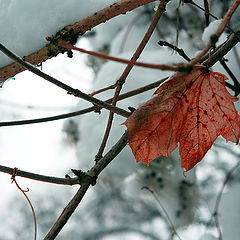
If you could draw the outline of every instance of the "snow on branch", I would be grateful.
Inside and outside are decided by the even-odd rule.
[[[107,21],[112,18],[125,13],[141,6],[155,1],[156,0],[122,0],[111,5],[99,11],[94,13],[94,14],[75,23],[67,26],[58,32],[54,38],[55,39],[71,40],[76,41],[79,35],[83,35],[86,31],[90,30],[98,25]],[[29,55],[24,57],[24,60],[34,65],[37,65],[53,57],[58,55],[60,52],[54,44],[49,43],[41,49]],[[16,63],[13,63],[0,68],[0,82],[5,80],[16,75],[16,74],[21,72],[26,69]]]

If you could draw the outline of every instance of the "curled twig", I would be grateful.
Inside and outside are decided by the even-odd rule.
[[[30,200],[26,194],[27,191],[28,193],[29,189],[25,190],[22,189],[18,184],[15,178],[17,174],[18,170],[17,168],[14,168],[12,174],[11,179],[13,184],[13,181],[17,187],[22,193],[27,200],[31,208],[33,214],[34,222],[34,240],[36,240],[37,234],[37,230],[36,215],[32,204]]]

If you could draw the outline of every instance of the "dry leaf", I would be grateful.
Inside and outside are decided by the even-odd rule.
[[[152,160],[161,155],[169,157],[170,153],[177,148],[178,141],[180,144],[179,150],[183,167],[187,171],[193,168],[204,156],[211,147],[218,136],[221,135],[228,141],[238,143],[240,136],[240,118],[233,103],[239,99],[229,94],[225,87],[226,76],[219,73],[210,71],[203,67],[195,67],[191,73],[185,76],[179,73],[174,75],[155,92],[156,96],[150,100],[144,105],[133,113],[124,123],[128,129],[128,141],[137,162],[141,161],[149,164]]]

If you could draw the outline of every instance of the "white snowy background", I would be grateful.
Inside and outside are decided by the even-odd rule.
[[[130,222],[135,218],[125,211],[130,206],[132,212],[147,214],[149,209],[155,217],[149,213],[149,220],[139,219],[139,226],[145,232],[154,234],[159,239],[167,239],[169,233],[166,222],[160,215],[162,211],[147,191],[140,190],[142,186],[149,186],[155,191],[170,216],[182,239],[211,240],[217,239],[217,233],[214,225],[209,227],[196,220],[196,215],[209,219],[213,210],[215,198],[225,177],[225,173],[237,163],[240,154],[239,147],[230,143],[226,144],[219,140],[220,148],[216,147],[210,150],[202,162],[187,174],[187,179],[183,177],[177,150],[172,154],[170,159],[160,158],[153,162],[148,169],[145,165],[136,163],[128,146],[105,170],[96,186],[89,191],[74,216],[59,235],[59,240],[68,238],[75,239],[88,239],[87,234],[108,230],[118,224],[113,218],[123,220],[134,228],[138,222]],[[100,115],[92,113],[65,121],[61,120],[52,122],[22,126],[4,127],[0,128],[1,160],[0,164],[36,173],[62,177],[73,168],[87,170],[94,164],[94,158],[102,139],[109,113],[103,109]],[[71,24],[117,1],[104,0],[92,1],[34,1],[0,0],[0,42],[20,56],[27,55],[41,48],[47,43],[44,37],[53,35],[64,26]],[[0,92],[1,121],[37,118],[64,113],[73,110],[78,110],[92,105],[81,100],[77,99],[33,74],[26,71],[5,82]],[[148,16],[144,14],[144,6],[136,10],[114,19],[95,28],[93,37],[79,39],[77,46],[98,51],[107,48],[110,55],[126,58],[131,57],[146,31],[149,24]],[[93,69],[85,65],[87,61],[95,61],[75,51],[72,59],[62,54],[42,64],[43,71],[75,88],[87,93],[115,83],[123,71],[125,65],[106,61],[94,75]],[[29,207],[19,191],[11,182],[9,174],[1,173],[0,230],[0,239],[32,239],[33,234],[32,217]],[[58,186],[17,178],[20,185],[30,189],[29,196],[40,219],[38,236],[41,240],[75,192],[77,187]],[[226,188],[220,207],[220,222],[223,228],[223,239],[239,239],[239,185],[237,180]],[[179,45],[190,57],[194,57],[214,31],[219,22],[213,23],[204,31],[190,24],[187,18],[192,9],[185,6],[180,9],[186,23],[186,27],[193,36],[191,39],[185,30],[180,33]],[[181,57],[166,48],[161,47],[156,43],[161,40],[155,32],[139,60],[152,63],[174,63],[184,61]],[[173,73],[134,67],[127,79],[122,92],[129,91],[168,76]],[[117,141],[125,130],[123,117],[115,116],[114,123],[107,146],[107,151]],[[129,106],[137,108],[152,96],[154,89],[143,94],[119,102],[117,105],[125,109]],[[69,143],[64,132],[72,124],[78,127],[79,139],[76,145]],[[114,234],[103,239],[148,239],[136,233],[129,233],[124,234]],[[236,76],[240,73],[234,54],[230,52],[226,57],[229,65]],[[176,16],[177,0],[168,3],[167,12],[169,18]],[[175,27],[171,26],[166,31],[166,40],[174,44],[176,32]],[[0,52],[0,68],[12,61]],[[97,95],[98,98],[105,99],[112,97],[113,90]],[[105,216],[104,223],[98,225],[97,214]],[[218,64],[212,69],[226,74],[223,68]],[[159,24],[160,29],[168,20],[165,16]],[[157,2],[149,5],[152,15]],[[225,41],[228,34],[224,34],[219,41]],[[180,196],[181,190],[184,194],[185,200]],[[115,196],[120,194],[120,200]],[[235,104],[239,110],[239,103]]]

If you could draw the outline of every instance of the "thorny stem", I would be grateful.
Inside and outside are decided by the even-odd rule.
[[[161,0],[154,17],[147,31],[131,59],[131,62],[136,63],[137,60],[141,54],[148,42],[160,18],[165,10],[166,4],[167,6],[167,1],[165,0]],[[117,101],[120,94],[120,92],[125,81],[127,77],[131,70],[132,70],[133,66],[132,64],[128,63],[128,64],[118,81],[117,84],[112,103],[112,105],[116,106]],[[103,139],[101,145],[97,154],[96,155],[96,162],[101,157],[106,145],[110,132],[113,120],[113,114],[109,112],[109,116],[107,125]]]
[[[125,117],[129,117],[130,113],[124,110],[117,107],[111,105],[100,100],[90,96],[84,93],[77,89],[75,89],[66,84],[65,84],[58,80],[44,73],[31,64],[28,63],[24,61],[9,50],[0,43],[0,50],[10,58],[17,62],[22,66],[28,70],[39,76],[44,79],[52,83],[68,92],[68,93],[73,95],[73,96],[81,98],[96,105],[100,107],[105,108],[111,111],[114,111],[115,113]]]
[[[86,31],[90,30],[98,25],[107,21],[110,19],[144,5],[156,0],[122,0],[111,5],[73,24],[66,26],[55,35],[53,39],[65,39],[71,37],[72,35],[75,36],[83,35]],[[46,60],[58,55],[61,52],[52,44],[47,44],[45,47],[33,53],[28,56],[24,57],[24,59],[32,64],[37,65]],[[5,80],[25,70],[21,65],[20,67],[17,63],[13,63],[1,68],[0,69],[0,82]],[[49,53],[52,52],[52,54]]]
[[[54,116],[42,118],[26,120],[22,120],[5,122],[0,122],[0,127],[9,126],[24,125],[29,124],[40,123],[57,120],[64,119],[81,115],[94,111],[98,108],[99,110],[99,107],[94,107],[96,106],[92,107],[91,107],[81,110],[68,113]],[[167,79],[169,77],[167,77],[160,80],[150,84],[144,86],[139,88],[120,95],[119,94],[118,101],[137,95],[150,90],[157,87]],[[111,103],[113,99],[113,98],[111,98],[107,100],[104,102]],[[1,168],[0,170],[1,172]]]
[[[105,156],[98,161],[87,173],[88,177],[81,185],[81,186],[75,195],[65,208],[51,229],[45,237],[44,240],[50,240],[55,239],[75,210],[78,206],[87,191],[91,184],[91,177],[97,177],[108,164],[118,155],[127,144],[127,131],[125,131],[125,132],[120,139]]]

